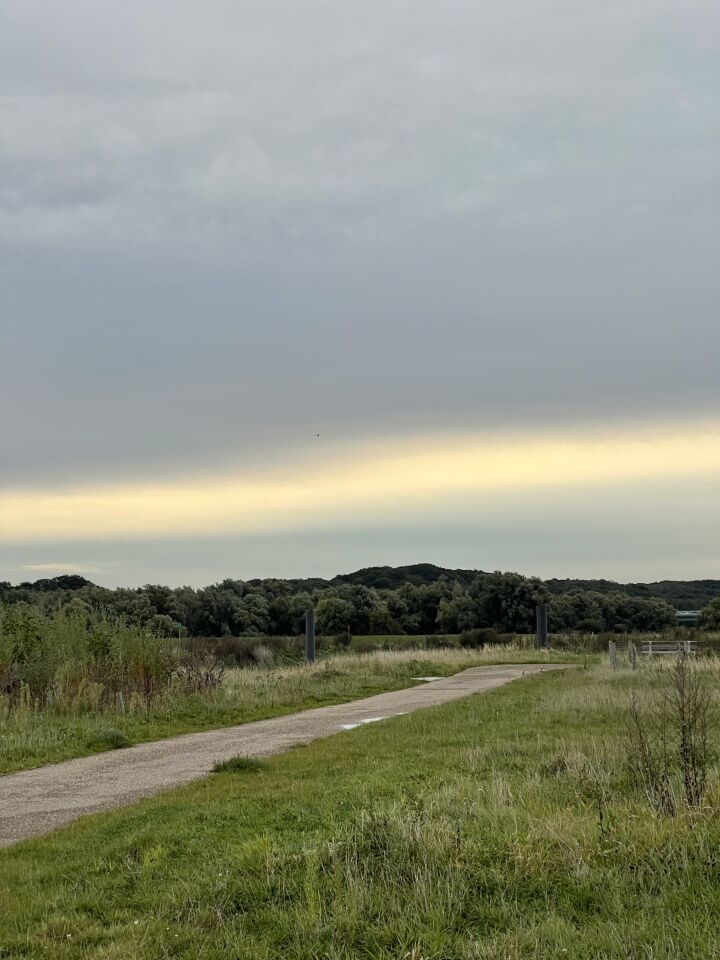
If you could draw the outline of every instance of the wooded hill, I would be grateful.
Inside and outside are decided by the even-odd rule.
[[[554,579],[542,581],[552,595],[581,591],[588,591],[605,594],[621,592],[635,597],[658,597],[669,602],[677,609],[701,609],[720,594],[720,579],[708,579],[685,581],[668,580],[646,583],[625,583],[602,579]],[[464,585],[468,584],[485,571],[461,569],[446,569],[427,562],[413,565],[395,567],[383,566],[366,568],[347,574],[337,576],[328,583],[333,584],[341,583],[360,584],[378,589],[395,589],[406,583],[417,585],[433,583],[444,578]]]
[[[704,609],[720,592],[720,580],[622,584],[604,580],[542,580],[513,573],[445,569],[430,563],[397,567],[371,567],[325,580],[318,578],[287,580],[273,579],[227,580],[199,589],[148,584],[142,587],[107,589],[74,574],[15,585],[0,581],[0,603],[11,605],[25,603],[48,610],[71,604],[80,615],[84,611],[112,616],[167,636],[296,635],[303,630],[305,612],[311,603],[315,606],[319,630],[325,634],[456,634],[466,630],[490,627],[502,633],[530,633],[534,628],[536,603],[549,602],[549,625],[553,632],[656,631],[676,626],[675,609]]]

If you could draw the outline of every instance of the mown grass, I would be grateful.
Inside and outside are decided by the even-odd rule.
[[[655,817],[629,779],[625,764],[626,711],[630,691],[662,685],[662,670],[612,673],[602,665],[522,679],[496,691],[344,733],[263,762],[263,773],[223,773],[126,810],[87,819],[53,835],[0,852],[0,956],[59,960],[163,958],[261,960],[494,960],[542,958],[705,960],[720,955],[720,804],[716,769],[704,809],[672,818]],[[708,668],[717,690],[718,666]]]
[[[229,669],[219,689],[188,695],[174,689],[144,701],[139,698],[130,699],[124,710],[89,706],[84,700],[76,707],[66,704],[43,706],[29,699],[18,704],[0,696],[0,774],[133,743],[272,717],[311,707],[350,700],[413,684],[412,677],[425,674],[448,675],[475,664],[528,661],[528,652],[508,647],[475,651],[455,649],[387,651],[366,655],[343,654],[329,657],[314,665],[290,665],[286,667]],[[538,658],[574,661],[572,655],[539,653]],[[116,735],[109,739],[107,731],[112,730]]]

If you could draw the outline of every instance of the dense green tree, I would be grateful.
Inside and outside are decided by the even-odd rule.
[[[243,614],[245,618],[243,629],[236,632],[254,635],[270,633],[271,620],[268,599],[259,592],[253,592],[245,595],[241,601]]]
[[[0,599],[9,606],[27,603],[46,613],[71,604],[78,610],[118,617],[130,624],[149,627],[159,633],[184,631],[191,635],[258,634],[296,635],[303,632],[307,604],[314,603],[325,614],[317,619],[324,632],[344,631],[348,625],[354,634],[401,633],[420,635],[491,627],[501,632],[528,632],[534,629],[536,604],[550,598],[550,630],[555,631],[658,631],[675,624],[675,613],[668,597],[673,596],[673,583],[622,586],[610,581],[542,581],[512,573],[447,570],[425,564],[404,568],[373,568],[326,581],[318,579],[297,580],[257,579],[246,581],[229,578],[199,590],[186,586],[175,588],[152,584],[136,589],[105,589],[73,574],[16,585],[0,581]],[[720,591],[720,580],[677,583],[677,594],[715,598]],[[706,603],[709,609],[703,621],[708,627],[716,623],[715,605]]]
[[[440,599],[436,617],[437,628],[444,633],[457,633],[475,628],[478,624],[477,605],[473,597],[463,591],[461,587],[457,586],[452,597]]]
[[[288,631],[290,635],[299,635],[303,633],[305,629],[305,621],[306,613],[309,607],[313,602],[313,598],[309,592],[302,591],[293,595],[289,601],[289,621],[291,629]]]
[[[388,590],[385,595],[385,600],[391,617],[399,626],[401,633],[415,635],[421,632],[421,616],[416,603],[417,589],[408,583],[395,590]]]
[[[369,633],[375,635],[400,635],[405,632],[400,622],[393,617],[390,611],[387,601],[383,599],[379,599],[374,605],[370,612],[369,621]]]
[[[703,608],[701,618],[701,625],[704,629],[713,630],[720,630],[720,596],[713,600]]]
[[[483,627],[491,627],[502,632],[528,633],[535,629],[535,612],[537,604],[544,601],[546,595],[541,581],[536,578],[525,578],[518,574],[496,572],[475,580],[470,587],[470,593],[475,598],[477,613],[477,625]]]
[[[184,626],[178,623],[166,614],[155,614],[151,619],[148,624],[153,633],[161,637],[184,636],[187,632]]]
[[[320,632],[327,635],[338,634],[347,631],[348,627],[352,630],[351,622],[355,611],[352,604],[348,600],[335,596],[328,596],[320,599],[316,607],[316,622]]]
[[[147,597],[150,604],[158,615],[170,615],[170,607],[173,595],[173,591],[168,586],[146,584],[141,590]]]

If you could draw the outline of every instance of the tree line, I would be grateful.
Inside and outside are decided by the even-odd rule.
[[[0,581],[0,603],[32,603],[51,609],[69,604],[80,610],[102,611],[165,636],[290,636],[302,633],[306,608],[313,603],[319,632],[328,635],[347,633],[358,635],[455,633],[480,628],[492,628],[501,633],[526,633],[534,631],[536,603],[548,602],[551,632],[658,631],[675,625],[675,607],[664,597],[632,595],[627,591],[582,589],[573,583],[565,592],[558,592],[559,580],[548,583],[514,573],[467,571],[445,571],[428,564],[396,569],[378,568],[338,577],[333,580],[230,579],[202,588],[147,585],[137,588],[106,589],[74,574],[15,585]],[[400,571],[408,571],[403,580],[396,579]]]

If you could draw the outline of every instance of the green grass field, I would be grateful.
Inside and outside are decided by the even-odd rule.
[[[505,960],[509,958],[630,958],[640,960],[700,960],[720,957],[720,798],[714,766],[706,801],[699,810],[665,818],[655,815],[629,779],[626,764],[627,708],[631,691],[663,684],[662,669],[611,673],[604,665],[519,680],[493,692],[344,733],[254,765],[245,765],[122,811],[89,818],[51,836],[0,851],[0,957],[131,960],[163,958],[261,960]],[[702,666],[716,694],[719,674],[716,662]]]
[[[85,702],[40,709],[32,702],[12,706],[0,696],[0,774],[84,755],[117,746],[272,717],[312,707],[364,697],[371,694],[412,685],[412,677],[425,674],[446,675],[476,664],[526,660],[533,657],[526,651],[506,647],[476,651],[449,649],[385,651],[372,655],[343,654],[327,657],[314,666],[301,665],[229,670],[219,690],[195,695],[163,694],[145,704],[134,700],[124,712],[91,710]],[[579,658],[564,654],[535,654],[540,659],[572,661]]]

